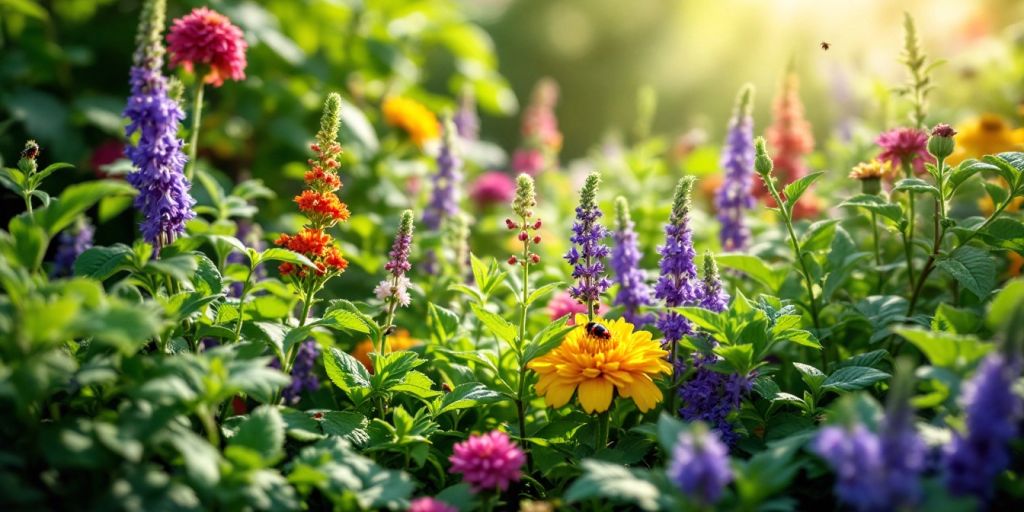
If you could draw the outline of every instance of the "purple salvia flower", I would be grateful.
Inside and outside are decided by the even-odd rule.
[[[672,457],[666,471],[670,481],[689,497],[702,505],[711,505],[717,502],[726,486],[733,480],[733,474],[729,464],[728,450],[715,433],[708,431],[702,424],[696,424],[691,431],[681,432],[672,451]]]
[[[374,291],[379,299],[404,307],[409,305],[411,301],[408,290],[412,282],[404,274],[411,269],[409,258],[413,234],[413,210],[405,210],[402,214],[399,229],[394,240],[385,268],[391,275],[380,282]]]
[[[75,226],[62,232],[58,238],[58,243],[51,272],[51,277],[64,277],[73,275],[75,260],[84,252],[93,246],[95,228],[83,217],[79,217],[79,220]]]
[[[587,178],[581,193],[580,202],[576,209],[576,219],[572,228],[573,234],[570,240],[573,245],[564,257],[574,267],[572,275],[577,283],[569,288],[570,295],[582,304],[587,304],[588,308],[596,306],[601,296],[612,283],[604,276],[605,270],[603,261],[609,254],[609,249],[603,242],[609,233],[599,222],[602,214],[598,206],[596,197],[600,181],[599,173],[591,173]]]
[[[164,50],[161,39],[165,8],[165,0],[154,0],[146,4],[142,14],[131,76],[131,94],[123,115],[130,120],[125,133],[130,138],[138,132],[138,144],[126,146],[125,153],[137,170],[127,175],[127,181],[139,191],[133,203],[143,216],[140,228],[144,239],[153,245],[155,253],[185,231],[185,223],[196,215],[191,209],[195,201],[189,194],[190,184],[182,172],[187,159],[182,150],[184,143],[176,134],[185,114],[176,101],[169,96],[167,79],[161,73]]]
[[[308,340],[301,344],[291,371],[291,384],[282,390],[282,397],[285,402],[293,404],[299,401],[302,393],[315,391],[319,388],[320,382],[314,371],[316,360],[320,351],[316,341]]]
[[[630,217],[629,207],[626,199],[620,196],[616,200],[617,223],[612,235],[614,242],[609,263],[614,273],[614,281],[619,287],[613,303],[624,307],[623,317],[638,328],[653,321],[653,314],[639,314],[638,309],[653,303],[651,287],[647,284],[645,273],[639,266],[642,256],[638,246],[637,236],[634,223]]]
[[[884,510],[887,500],[882,481],[884,462],[881,443],[878,437],[861,424],[857,424],[850,428],[832,426],[822,429],[814,441],[813,448],[815,452],[829,463],[836,475],[835,493],[840,501],[861,512]]]
[[[701,296],[700,286],[697,282],[697,270],[694,262],[695,252],[692,242],[692,233],[688,225],[688,216],[690,205],[690,195],[695,179],[690,176],[684,176],[679,181],[675,190],[672,212],[668,223],[664,229],[666,237],[665,244],[659,247],[658,251],[661,256],[660,267],[660,276],[655,286],[655,297],[664,301],[667,307],[678,307],[699,303]],[[667,343],[677,343],[685,335],[693,333],[692,326],[682,315],[674,312],[662,313],[656,323],[663,334]]]
[[[457,153],[455,131],[453,124],[450,119],[445,121],[445,135],[437,159],[437,172],[434,176],[432,182],[433,186],[430,200],[423,214],[423,223],[426,228],[435,231],[440,229],[445,219],[459,212],[459,202],[461,193],[462,175],[462,163]]]
[[[467,87],[463,92],[460,98],[459,107],[453,116],[453,122],[460,137],[465,140],[479,140],[479,135],[480,123],[475,98],[472,89]]]
[[[754,181],[754,156],[752,107],[753,87],[748,85],[741,90],[729,128],[722,154],[720,164],[724,171],[724,179],[716,195],[715,202],[721,227],[720,236],[721,245],[726,251],[741,250],[747,246],[751,234],[745,223],[745,212],[755,207],[756,201],[752,193]]]
[[[691,379],[681,385],[678,392],[684,406],[678,411],[686,421],[703,421],[710,425],[720,436],[723,442],[729,445],[735,444],[738,438],[728,418],[732,412],[739,408],[743,397],[752,389],[753,379],[735,374],[722,373],[711,369],[719,360],[719,356],[713,354],[705,355],[698,352],[693,355],[694,374]],[[684,372],[683,362],[676,363],[678,373]]]
[[[729,296],[723,287],[716,262],[710,251],[706,251],[704,257],[704,272],[702,285],[703,287],[700,302],[700,307],[707,310],[718,313],[725,311],[728,306]]]
[[[1024,402],[1013,390],[1014,381],[1021,375],[1022,363],[1020,356],[996,352],[986,356],[972,379],[964,385],[962,399],[966,417],[966,433],[955,435],[946,455],[946,486],[956,495],[972,494],[985,501],[992,496],[994,480],[1010,463],[1010,443],[1018,434],[1020,422],[1024,414]]]

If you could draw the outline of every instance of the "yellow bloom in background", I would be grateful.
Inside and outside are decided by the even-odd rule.
[[[888,176],[892,173],[892,168],[889,162],[874,159],[867,162],[862,162],[856,165],[849,174],[849,178],[853,179],[862,180],[879,179]]]
[[[388,124],[399,127],[407,133],[415,144],[422,147],[426,142],[440,138],[441,126],[435,114],[428,109],[422,104],[414,100],[398,96],[393,96],[385,99],[382,108],[384,118]]]
[[[390,352],[406,350],[421,344],[421,341],[411,337],[409,331],[404,329],[399,329],[391,335],[387,337],[386,352]],[[356,359],[366,367],[368,371],[373,372],[372,363],[369,356],[374,350],[373,340],[365,339],[355,346],[351,354]]]
[[[957,165],[968,158],[978,158],[987,155],[1024,149],[1024,128],[1013,129],[1006,120],[996,114],[983,114],[977,118],[966,122],[956,127],[957,133],[955,137],[956,147],[954,153],[946,160],[949,165]]]
[[[539,375],[539,380],[535,388],[550,407],[561,407],[568,403],[576,391],[582,408],[588,413],[605,412],[610,406],[616,390],[621,397],[632,398],[641,412],[647,412],[663,399],[662,392],[652,380],[660,374],[671,374],[672,368],[665,359],[667,353],[648,331],[634,331],[634,326],[621,319],[612,321],[596,318],[595,321],[605,326],[610,334],[609,340],[588,334],[586,327],[588,321],[586,315],[576,315],[575,322],[578,327],[568,333],[559,346],[547,354],[531,361],[527,366]]]

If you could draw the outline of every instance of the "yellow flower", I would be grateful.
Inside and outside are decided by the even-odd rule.
[[[868,162],[863,162],[856,165],[849,174],[849,178],[860,180],[879,179],[887,175],[893,170],[889,163],[875,159]]]
[[[437,139],[440,135],[441,128],[436,115],[422,104],[414,100],[398,96],[393,96],[385,99],[382,109],[385,120],[388,124],[399,127],[406,131],[415,144],[422,147],[427,141]]]
[[[409,331],[404,329],[399,329],[391,335],[387,337],[387,345],[386,352],[390,352],[407,350],[413,347],[421,344],[420,340],[411,337]],[[374,345],[371,339],[366,339],[356,345],[351,355],[366,367],[368,371],[373,372],[372,363],[368,355],[374,351]]]
[[[956,148],[953,154],[946,160],[949,165],[957,165],[964,160],[1003,152],[1020,150],[1024,145],[1024,128],[1012,129],[1006,120],[995,114],[983,114],[977,118],[957,126]]]
[[[634,331],[634,326],[620,319],[611,322],[596,317],[595,321],[604,326],[610,334],[610,339],[602,339],[587,332],[586,325],[588,321],[586,315],[577,315],[575,321],[578,327],[568,333],[559,346],[547,354],[531,361],[527,366],[539,375],[539,380],[535,388],[549,406],[560,407],[568,403],[578,388],[578,399],[583,409],[589,413],[606,411],[610,407],[615,390],[621,397],[632,398],[641,412],[647,412],[663,399],[663,394],[652,379],[660,374],[671,374],[671,367],[665,359],[667,353],[648,331]]]

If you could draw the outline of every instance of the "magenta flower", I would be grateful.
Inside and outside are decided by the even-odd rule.
[[[552,321],[560,319],[568,314],[569,320],[567,325],[571,326],[574,325],[574,319],[576,314],[587,314],[587,306],[576,301],[568,291],[563,291],[551,298],[547,305],[549,315]],[[600,316],[608,311],[607,305],[603,304],[598,304],[595,313]]]
[[[547,167],[547,159],[542,151],[535,149],[519,149],[514,152],[512,160],[512,169],[517,173],[525,173],[534,176],[536,175]]]
[[[484,208],[498,204],[502,204],[510,202],[514,198],[516,185],[514,181],[510,176],[503,172],[497,171],[489,171],[479,176],[472,184],[469,192],[469,196],[478,207]]]
[[[880,134],[875,142],[883,149],[877,159],[888,162],[895,169],[899,169],[905,164],[910,165],[916,174],[923,174],[925,170],[925,163],[934,163],[934,159],[927,151],[928,134],[924,131],[911,128],[897,128]]]
[[[204,74],[202,80],[219,88],[226,79],[237,81],[245,79],[246,56],[247,44],[240,29],[231,23],[226,16],[205,7],[195,9],[187,15],[174,21],[167,37],[171,66],[182,66],[187,72],[193,72],[198,66]]]
[[[470,484],[474,492],[496,489],[503,491],[507,490],[511,482],[519,481],[521,477],[521,468],[526,460],[524,452],[503,432],[496,430],[480,435],[471,435],[466,441],[453,445],[453,455],[448,459],[452,464],[449,473],[462,473],[464,481]]]
[[[408,512],[458,512],[458,509],[442,501],[429,497],[420,497],[410,502]]]

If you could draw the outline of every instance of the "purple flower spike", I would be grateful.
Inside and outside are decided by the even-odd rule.
[[[751,116],[753,87],[748,85],[741,90],[729,128],[721,159],[721,166],[724,170],[724,180],[715,197],[715,204],[721,225],[720,236],[721,245],[726,251],[741,250],[747,246],[750,236],[750,232],[744,221],[745,213],[756,205],[756,200],[752,193],[754,181],[754,166],[753,121]]]
[[[695,256],[692,240],[692,233],[688,224],[688,215],[690,207],[690,195],[695,179],[690,176],[685,176],[679,180],[675,191],[674,202],[669,222],[665,227],[665,244],[659,247],[658,251],[661,256],[660,269],[660,276],[655,286],[655,297],[664,301],[667,307],[677,307],[696,304],[700,302],[702,295],[697,279],[697,270],[694,262]],[[678,342],[683,336],[693,333],[692,325],[681,315],[674,312],[662,313],[656,324],[668,343]]]
[[[580,203],[576,210],[576,220],[572,228],[573,235],[570,239],[573,245],[564,257],[574,267],[572,275],[577,283],[569,288],[569,292],[579,303],[597,306],[601,296],[612,283],[605,276],[605,267],[603,261],[609,254],[609,249],[603,242],[608,235],[607,230],[599,223],[602,213],[597,205],[596,196],[600,180],[599,174],[591,173],[587,178],[581,193]]]
[[[638,327],[653,322],[653,314],[639,314],[638,309],[653,303],[651,287],[647,284],[645,273],[639,266],[642,255],[639,249],[634,223],[630,217],[629,207],[625,198],[619,196],[616,201],[617,224],[612,236],[615,243],[611,254],[610,265],[614,273],[614,281],[619,287],[613,303],[624,307],[623,318]]]

